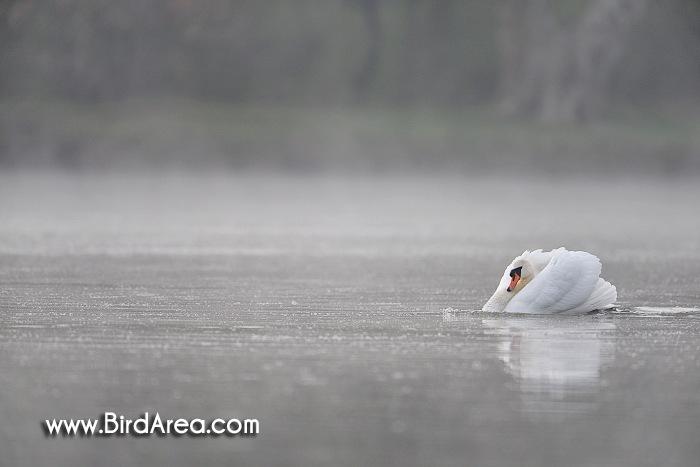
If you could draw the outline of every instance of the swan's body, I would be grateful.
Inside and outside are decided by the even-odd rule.
[[[549,314],[563,313],[568,314],[584,313],[609,307],[617,300],[616,287],[599,277],[602,267],[598,258],[590,253],[579,251],[568,251],[564,247],[548,252],[540,250],[526,251],[507,267],[496,291],[483,307],[483,311],[496,312],[536,313]]]

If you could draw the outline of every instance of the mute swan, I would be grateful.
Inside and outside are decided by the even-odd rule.
[[[505,312],[550,314],[561,313],[567,314],[584,313],[609,307],[617,300],[616,287],[599,277],[602,267],[599,259],[590,253],[579,251],[568,251],[564,247],[547,252],[540,250],[527,251],[515,258],[507,268],[495,292],[483,307],[482,311],[493,312]]]

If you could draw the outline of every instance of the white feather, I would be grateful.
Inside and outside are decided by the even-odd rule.
[[[506,270],[497,290],[484,307],[484,311],[501,311],[523,313],[543,313],[547,314],[560,313],[570,314],[587,312],[608,307],[618,298],[615,287],[600,277],[601,267],[600,260],[592,254],[581,251],[568,251],[564,247],[548,252],[540,250],[526,251],[514,260]],[[528,260],[534,271],[534,276],[521,290],[514,292],[508,291],[507,286],[510,281],[510,269],[516,263],[521,264]]]
[[[554,250],[550,252],[545,252],[541,249],[530,251],[526,250],[520,257],[521,258],[529,260],[538,274],[548,265],[552,258],[555,253],[559,251],[565,249],[561,248],[560,249]]]

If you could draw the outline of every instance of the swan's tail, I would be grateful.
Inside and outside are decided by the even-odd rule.
[[[600,277],[591,295],[586,303],[587,307],[592,310],[598,310],[606,308],[613,304],[617,299],[617,292],[615,286],[601,278]]]

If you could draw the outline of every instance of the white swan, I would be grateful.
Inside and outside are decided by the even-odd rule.
[[[483,307],[482,311],[493,312],[540,313],[545,314],[563,313],[567,314],[584,313],[609,307],[617,300],[616,287],[599,277],[602,267],[599,259],[590,253],[579,251],[569,251],[564,248],[560,248],[545,253],[540,249],[532,251],[527,250],[519,256],[507,267],[496,291]]]

